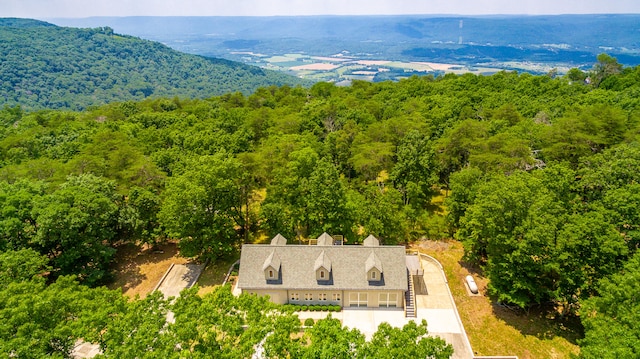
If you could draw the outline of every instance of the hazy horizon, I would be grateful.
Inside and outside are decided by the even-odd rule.
[[[575,0],[525,0],[517,2],[510,0],[431,0],[427,1],[405,0],[352,0],[348,2],[341,0],[306,1],[302,0],[273,0],[269,1],[257,0],[134,0],[97,0],[89,3],[85,0],[0,0],[0,17],[14,17],[43,19],[56,18],[115,17],[142,16],[305,16],[328,15],[459,15],[463,16],[484,15],[552,15],[575,14],[640,14],[640,0],[619,0],[607,2],[592,0],[582,1],[576,4]]]

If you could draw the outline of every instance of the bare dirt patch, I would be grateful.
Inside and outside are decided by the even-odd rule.
[[[132,298],[138,295],[143,298],[151,291],[153,290],[172,263],[181,264],[190,262],[187,258],[180,257],[176,243],[169,243],[157,246],[154,250],[145,246],[139,246],[131,244],[126,244],[117,248],[114,268],[115,280],[108,287],[112,289],[122,288],[123,293]]]

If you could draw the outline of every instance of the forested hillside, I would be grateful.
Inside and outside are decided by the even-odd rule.
[[[110,28],[80,29],[60,27],[36,20],[0,18],[0,55],[0,105],[20,105],[25,109],[55,109],[62,108],[78,110],[115,101],[140,100],[149,97],[173,97],[204,98],[231,92],[251,93],[261,86],[303,84],[302,80],[280,73],[225,60],[184,54],[171,49],[161,44],[129,36],[116,34]]]
[[[504,72],[489,76],[412,77],[397,83],[354,82],[349,88],[321,82],[310,88],[266,86],[247,96],[237,93],[202,99],[151,99],[114,103],[80,112],[46,110],[31,112],[6,106],[0,113],[0,242],[2,275],[18,283],[1,292],[0,303],[20,302],[19,292],[34,291],[43,296],[75,286],[64,275],[75,275],[84,284],[95,285],[109,281],[108,269],[116,246],[125,242],[154,243],[170,238],[178,240],[182,255],[215,260],[239,249],[240,244],[281,233],[292,241],[314,238],[323,232],[342,234],[352,244],[371,232],[387,245],[454,236],[464,243],[467,259],[481,266],[494,300],[524,308],[540,306],[582,319],[586,333],[581,343],[584,358],[634,357],[640,342],[638,290],[640,221],[640,67],[622,69],[612,57],[601,55],[590,74],[576,70],[561,78]],[[124,320],[105,332],[114,336],[153,303],[153,298],[127,305],[125,316],[77,316],[78,329],[59,326],[68,338],[76,338],[84,320]],[[231,348],[230,343],[181,341],[182,349]],[[0,341],[19,336],[18,324],[0,325]],[[28,278],[44,271],[55,285],[47,289]],[[445,194],[445,213],[434,211],[431,199]],[[134,340],[124,336],[99,339],[107,346]],[[25,318],[13,315],[9,304],[0,304],[0,318]],[[95,331],[89,340],[104,334],[104,322],[91,322]],[[163,341],[162,348],[173,351],[177,346]],[[287,333],[274,332],[273,338],[289,338]],[[206,304],[194,295],[184,300]],[[251,340],[263,338],[268,331],[259,333]],[[294,348],[280,347],[279,355]]]

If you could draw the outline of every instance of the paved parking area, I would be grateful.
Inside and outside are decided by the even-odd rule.
[[[171,266],[159,282],[155,289],[158,290],[164,294],[165,298],[173,297],[177,297],[183,289],[192,287],[196,282],[205,267],[201,264],[172,264]]]

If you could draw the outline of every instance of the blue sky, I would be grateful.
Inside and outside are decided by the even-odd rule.
[[[530,15],[551,14],[635,13],[640,15],[640,0],[456,0],[275,0],[0,0],[0,17],[23,17],[44,19],[58,17],[123,16],[229,16],[233,15],[248,16],[301,15],[382,15],[405,14],[447,14],[470,15],[501,14],[526,14]]]

